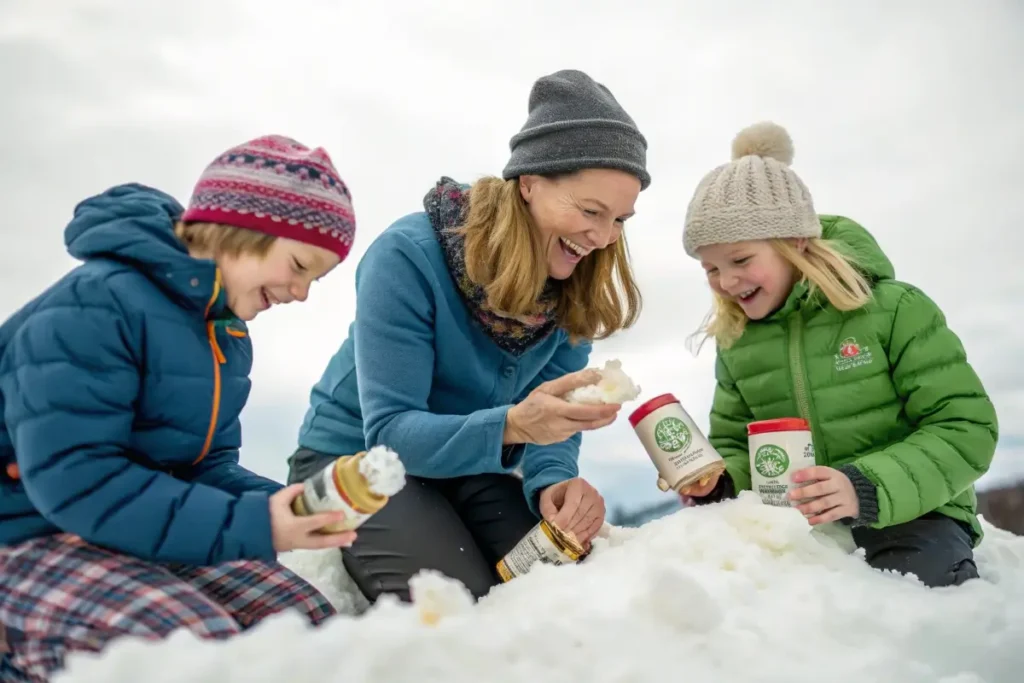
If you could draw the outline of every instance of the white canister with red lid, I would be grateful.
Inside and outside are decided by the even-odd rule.
[[[816,465],[815,453],[810,426],[803,418],[780,418],[749,423],[747,427],[752,488],[760,497],[763,503],[775,506],[793,506],[800,503],[789,499],[788,492],[807,484],[793,484],[792,477],[795,472]]]
[[[678,491],[695,483],[708,481],[710,477],[724,470],[724,462],[673,394],[667,393],[652,398],[640,406],[629,416],[629,421],[659,473],[657,484],[662,491],[674,490]]]

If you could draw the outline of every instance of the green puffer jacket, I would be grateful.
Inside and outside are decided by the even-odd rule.
[[[861,309],[845,313],[834,309],[820,293],[809,297],[807,285],[799,282],[782,308],[764,320],[749,323],[741,338],[729,349],[719,349],[716,365],[717,384],[710,417],[709,440],[724,458],[735,491],[752,488],[746,429],[750,421],[798,416],[810,421],[818,465],[844,469],[858,490],[862,515],[854,522],[880,528],[907,522],[933,510],[966,523],[975,531],[975,545],[982,538],[973,483],[987,470],[993,457],[998,434],[996,412],[958,337],[947,327],[940,308],[919,289],[894,279],[894,268],[871,235],[853,220],[837,216],[820,216],[824,238],[846,245],[873,283],[873,299]]]

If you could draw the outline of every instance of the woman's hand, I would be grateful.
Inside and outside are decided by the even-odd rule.
[[[507,416],[503,444],[524,443],[546,445],[563,441],[581,431],[597,429],[612,424],[622,406],[618,404],[586,405],[572,404],[560,398],[573,389],[597,383],[601,378],[600,372],[592,369],[584,369],[544,383],[535,388],[524,400],[509,409]]]
[[[270,496],[269,503],[273,546],[276,552],[284,552],[296,549],[316,549],[348,547],[355,541],[356,533],[352,531],[326,534],[315,533],[319,528],[342,521],[346,517],[342,511],[319,513],[307,516],[296,516],[291,508],[292,501],[302,493],[304,484],[298,483],[280,490]]]
[[[848,477],[837,469],[821,466],[814,466],[797,471],[793,476],[793,483],[815,482],[789,492],[789,499],[796,501],[806,501],[796,506],[812,526],[831,522],[848,517],[857,517],[859,513],[859,502],[853,485]]]
[[[605,519],[605,506],[604,499],[596,489],[584,479],[577,477],[547,487],[540,493],[539,508],[543,518],[565,532],[571,532],[586,548],[590,541],[600,530]]]

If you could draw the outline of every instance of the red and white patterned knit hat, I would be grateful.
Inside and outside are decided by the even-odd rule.
[[[288,137],[269,135],[246,142],[223,153],[205,169],[195,188],[187,209],[182,217],[182,222],[208,222],[253,230],[306,243],[332,251],[344,259],[350,250],[354,239],[355,220],[350,193],[323,148],[311,149]]]

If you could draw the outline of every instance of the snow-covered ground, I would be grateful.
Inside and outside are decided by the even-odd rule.
[[[429,573],[416,578],[413,606],[385,599],[359,616],[341,616],[313,630],[294,615],[281,615],[226,643],[202,642],[183,631],[160,643],[129,640],[112,645],[103,656],[75,656],[58,682],[273,681],[362,682],[414,681],[563,682],[688,681],[970,683],[1017,682],[1024,664],[1024,540],[987,525],[987,537],[976,554],[983,579],[950,589],[926,589],[914,579],[869,569],[842,530],[832,535],[812,532],[797,511],[763,506],[749,492],[737,500],[706,508],[684,510],[636,529],[608,527],[585,563],[564,567],[542,567],[495,590],[473,608],[460,584]],[[366,604],[354,600],[336,552],[299,552],[281,559],[315,583],[343,610],[360,612]]]

